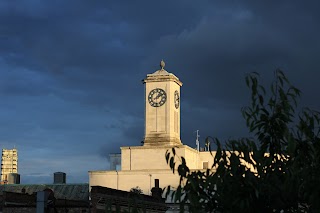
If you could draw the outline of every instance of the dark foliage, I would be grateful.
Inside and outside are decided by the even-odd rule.
[[[174,148],[166,153],[166,159],[174,173],[175,164],[179,159],[180,163],[177,170],[180,176],[180,184],[173,194],[173,199],[181,204],[181,213],[188,202],[189,212],[320,212],[320,151],[319,124],[320,118],[319,113],[307,108],[297,112],[297,101],[300,95],[300,90],[292,86],[282,71],[278,70],[275,73],[275,79],[271,86],[269,95],[266,90],[259,82],[259,76],[256,72],[246,76],[246,83],[251,91],[251,105],[242,109],[242,113],[252,137],[226,141],[224,147],[217,138],[207,137],[206,143],[216,144],[217,150],[211,152],[214,159],[213,167],[204,171],[190,171],[184,158],[176,155]]]

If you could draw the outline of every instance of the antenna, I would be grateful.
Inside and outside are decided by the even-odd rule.
[[[199,130],[196,130],[197,136],[196,137],[196,141],[197,151],[201,151],[200,150],[199,144],[200,146],[199,142],[199,139],[200,135],[199,134]]]

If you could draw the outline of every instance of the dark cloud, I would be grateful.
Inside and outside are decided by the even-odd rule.
[[[200,130],[201,142],[208,135],[224,139],[240,137],[248,134],[240,111],[241,107],[249,103],[249,90],[245,87],[244,76],[251,71],[260,71],[263,83],[270,83],[275,69],[280,68],[285,71],[292,83],[303,91],[302,103],[319,109],[320,101],[315,98],[320,87],[318,83],[320,66],[317,59],[320,54],[319,31],[319,5],[318,1],[301,2],[283,1],[279,2],[273,1],[263,3],[251,0],[238,2],[200,1],[164,1],[156,3],[149,1],[134,2],[130,1],[56,1],[48,2],[28,0],[22,1],[9,0],[0,2],[0,143],[7,148],[16,145],[19,150],[21,174],[25,176],[22,180],[29,183],[36,179],[34,173],[39,173],[38,180],[51,182],[51,174],[55,171],[68,171],[72,181],[87,181],[87,170],[105,169],[108,164],[106,156],[110,153],[119,152],[119,146],[140,145],[144,131],[144,92],[141,80],[148,74],[157,70],[160,59],[166,60],[166,69],[178,76],[184,84],[181,91],[181,101],[182,115],[181,122],[182,142],[194,146],[196,129]],[[48,158],[49,165],[41,166],[43,158]],[[66,166],[62,159],[69,162]],[[80,168],[75,171],[70,168]]]

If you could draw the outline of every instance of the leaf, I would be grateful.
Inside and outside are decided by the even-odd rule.
[[[171,169],[173,170],[173,174],[174,172],[174,157],[171,157],[170,160],[170,164],[169,164]]]
[[[245,79],[247,87],[249,87],[249,78],[250,77],[246,76]]]
[[[181,186],[179,185],[176,191],[174,199],[174,203],[178,202],[176,201],[181,201]]]
[[[170,193],[171,186],[169,185],[166,187],[165,187],[163,191],[166,191],[165,198],[167,198]]]
[[[259,95],[259,101],[260,105],[263,105],[264,101],[263,96],[261,95]]]
[[[186,161],[184,157],[181,157],[182,163],[182,165],[186,165]]]
[[[175,156],[176,155],[175,148],[173,146],[172,151],[173,155]]]
[[[279,79],[281,86],[283,86],[283,80],[280,76]]]
[[[168,165],[168,163],[170,157],[170,153],[167,151],[165,155],[166,161]]]

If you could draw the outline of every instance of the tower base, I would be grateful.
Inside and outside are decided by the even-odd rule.
[[[175,146],[182,145],[182,143],[180,139],[175,137],[162,137],[155,136],[151,137],[145,137],[144,142],[144,146]]]

